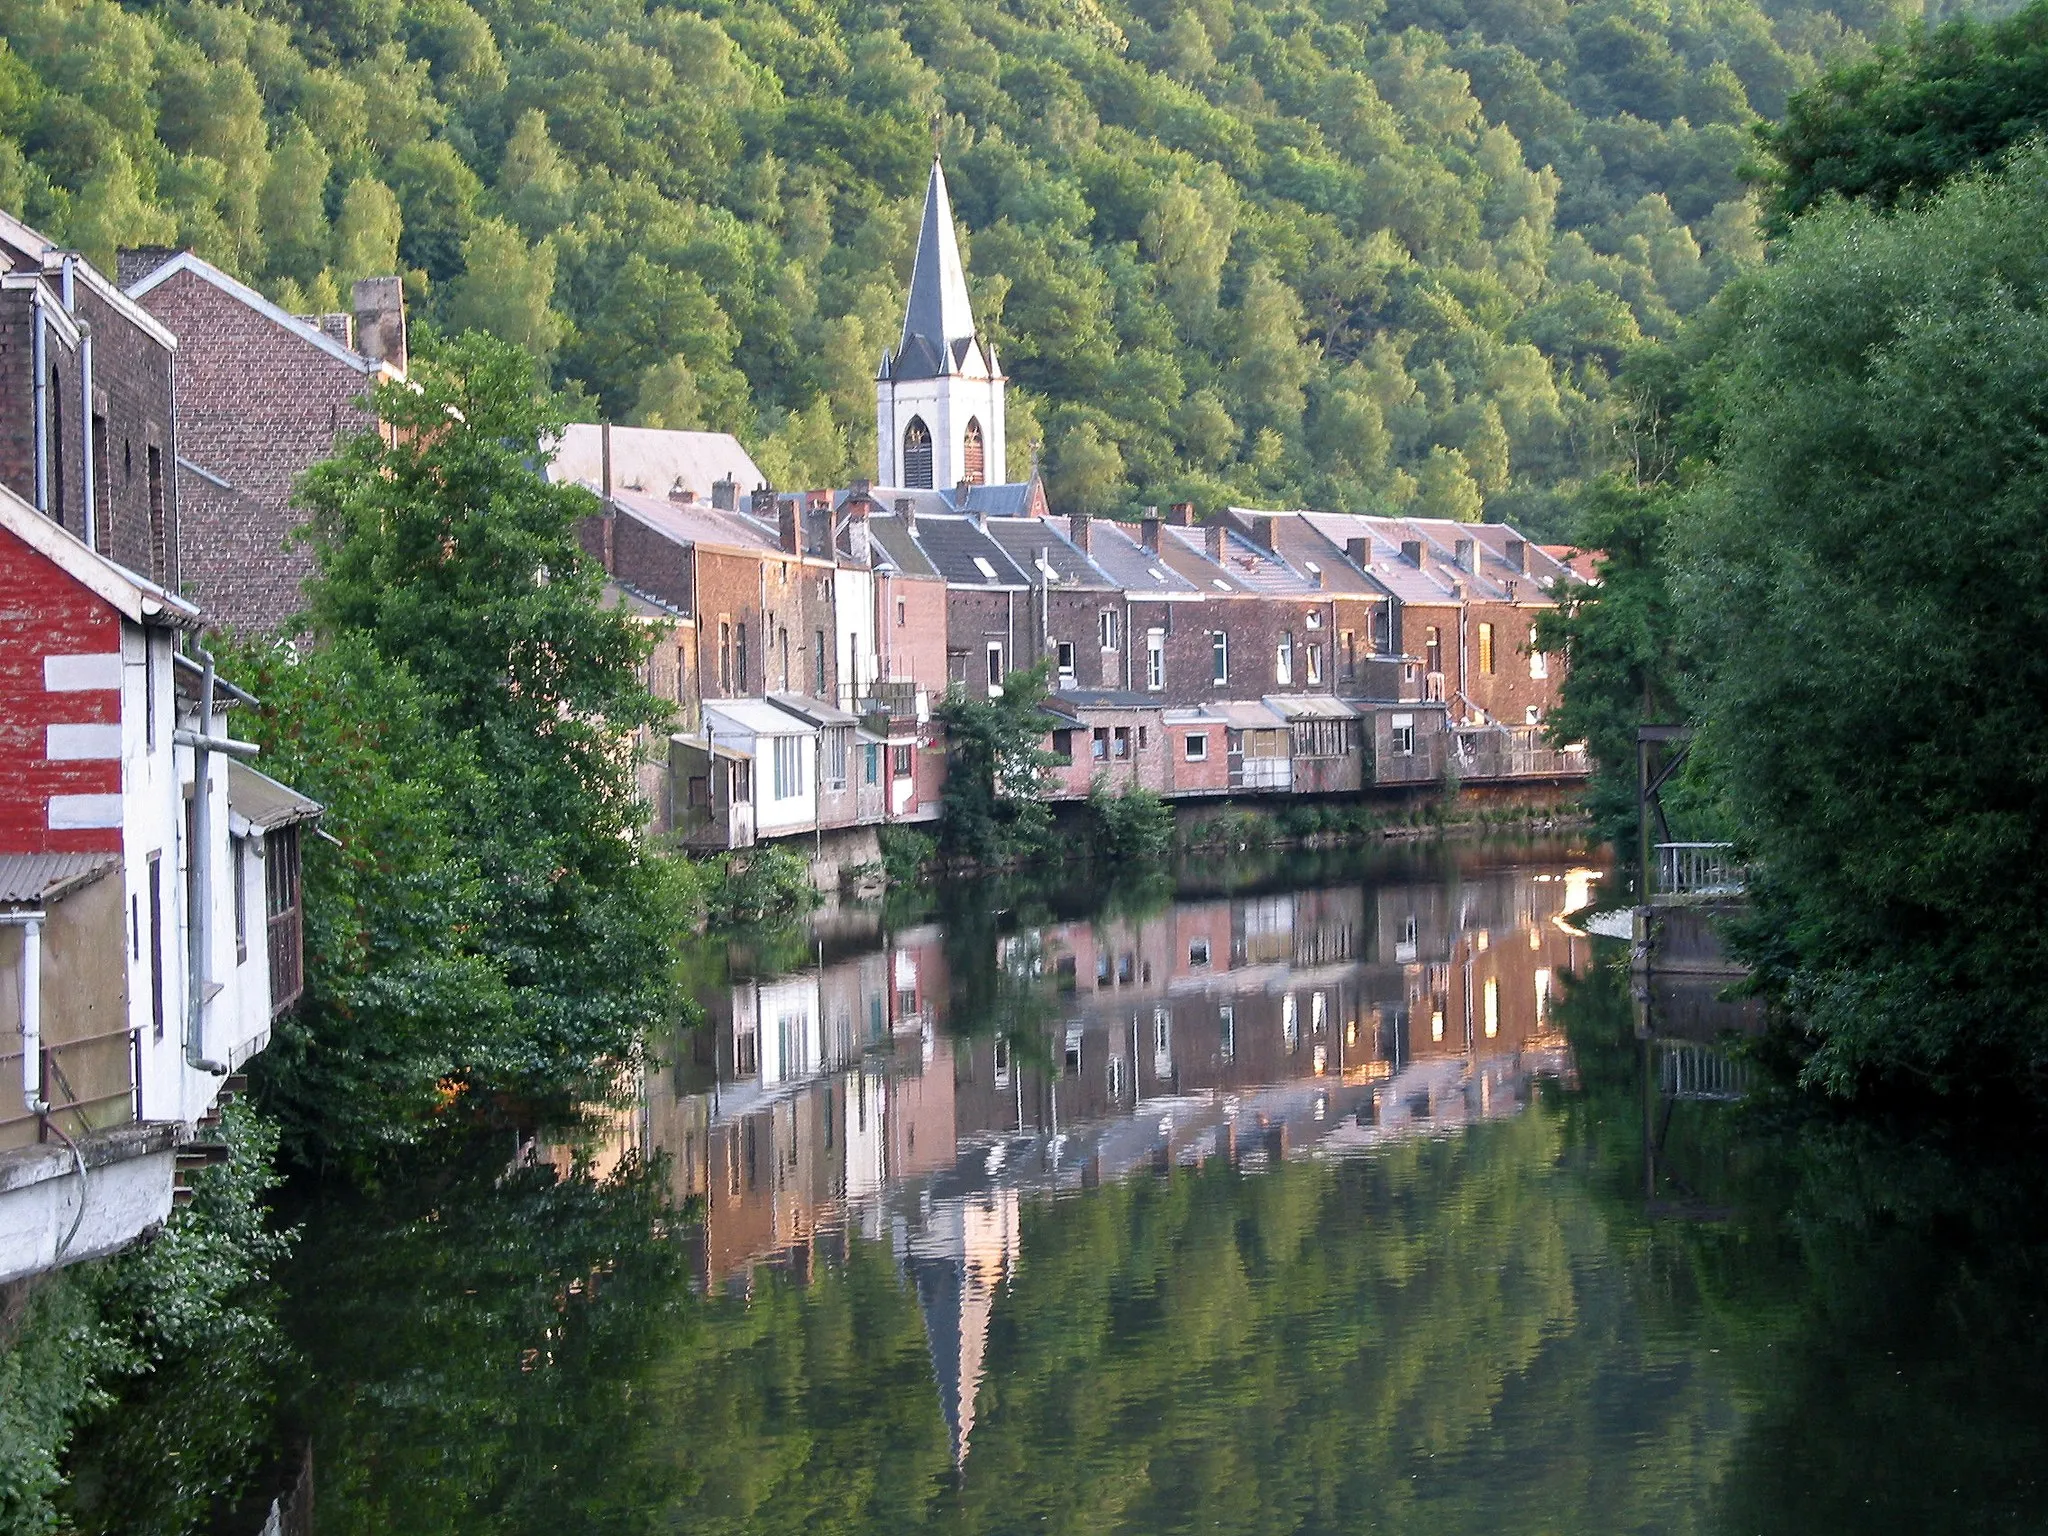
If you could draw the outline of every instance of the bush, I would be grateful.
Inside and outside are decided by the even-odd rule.
[[[907,827],[890,825],[879,828],[878,835],[886,884],[892,887],[914,885],[919,881],[925,868],[937,855],[937,843],[933,837]]]
[[[1091,789],[1088,804],[1099,841],[1099,851],[1116,859],[1157,859],[1167,854],[1172,848],[1174,829],[1172,809],[1154,792],[1134,786],[1112,795],[1105,780],[1098,778]]]
[[[809,860],[799,853],[781,846],[764,846],[739,854],[727,854],[716,861],[719,873],[707,897],[707,909],[712,926],[742,926],[793,919],[814,910],[823,900],[812,879]]]

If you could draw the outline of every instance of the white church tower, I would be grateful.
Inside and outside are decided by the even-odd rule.
[[[1006,483],[1005,382],[994,353],[976,335],[946,184],[937,160],[930,175],[902,334],[897,349],[884,355],[877,377],[878,485],[911,489],[946,489],[962,484]]]

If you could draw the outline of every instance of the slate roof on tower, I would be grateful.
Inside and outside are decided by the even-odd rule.
[[[930,175],[902,334],[895,355],[883,358],[882,377],[900,379],[936,378],[970,371],[984,375],[993,371],[993,359],[986,355],[978,342],[946,184],[940,164],[935,159]]]

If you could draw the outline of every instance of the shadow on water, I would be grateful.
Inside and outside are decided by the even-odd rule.
[[[296,1349],[279,1435],[314,1442],[320,1532],[1454,1531],[1837,1532],[2039,1531],[2048,1404],[2040,1164],[1715,1101],[1638,1039],[1625,974],[1568,919],[1598,886],[1583,848],[1479,846],[1276,865],[1240,882],[1203,871],[1122,896],[994,885],[946,893],[939,910],[772,956],[704,971],[704,1025],[659,1044],[635,1093],[582,1131],[491,1145],[373,1201],[313,1199],[281,1312]]]

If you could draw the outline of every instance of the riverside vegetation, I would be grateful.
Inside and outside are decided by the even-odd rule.
[[[839,484],[872,462],[872,373],[897,324],[927,161],[942,151],[971,244],[977,314],[1011,376],[1011,437],[1041,444],[1055,501],[1094,513],[1183,499],[1511,518],[1538,535],[1559,528],[1563,496],[1614,461],[1619,360],[1642,339],[1667,337],[1762,253],[1740,169],[1758,118],[1773,120],[1824,61],[1921,12],[1920,0],[921,0],[895,5],[780,1],[240,0],[19,0],[0,17],[0,202],[107,265],[120,244],[182,242],[296,310],[337,308],[352,278],[402,269],[415,313],[450,332],[479,327],[529,351],[582,415],[737,432],[777,485]]]

